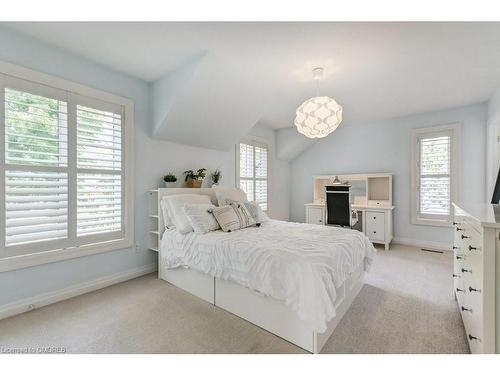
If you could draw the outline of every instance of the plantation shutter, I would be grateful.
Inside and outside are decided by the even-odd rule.
[[[0,158],[0,211],[2,215],[0,226],[0,237],[3,241],[0,250],[0,258],[36,253],[51,250],[60,250],[125,238],[125,219],[124,106],[72,93],[0,74],[0,141],[3,146]]]
[[[51,241],[67,238],[68,232],[68,103],[57,98],[4,87],[4,109],[5,161],[4,183],[5,189],[5,247],[42,241]]]
[[[257,202],[264,211],[268,211],[268,150],[267,146],[259,143],[239,143],[239,184],[241,189],[245,191],[247,198],[251,201]]]
[[[123,211],[122,190],[123,171],[122,158],[122,117],[121,108],[103,109],[96,106],[76,104],[77,140],[76,144],[77,152],[77,237],[115,233],[120,234],[122,230],[122,215]]]
[[[450,215],[451,207],[451,172],[452,168],[451,161],[451,143],[452,135],[446,133],[437,135],[429,135],[421,137],[418,142],[418,153],[419,157],[418,162],[418,214],[425,215],[446,217]]]
[[[267,211],[268,193],[268,178],[267,180],[268,173],[267,169],[268,165],[268,151],[267,147],[254,146],[255,158],[255,194],[254,201],[258,203],[264,211]]]

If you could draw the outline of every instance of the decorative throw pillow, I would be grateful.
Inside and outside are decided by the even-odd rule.
[[[266,214],[256,202],[240,202],[232,201],[229,203],[239,203],[245,206],[245,207],[249,212],[256,222],[260,224],[269,220],[269,218]]]
[[[213,204],[185,204],[183,208],[186,216],[194,230],[194,232],[202,234],[206,233],[220,229],[220,227],[212,212],[215,207]]]
[[[211,204],[210,198],[208,195],[196,194],[181,194],[177,195],[172,195],[163,197],[168,202],[169,212],[177,230],[183,234],[193,231],[193,228],[190,223],[183,209],[185,204]]]
[[[213,214],[223,231],[228,232],[252,226],[257,224],[252,216],[245,206],[241,204],[236,202],[226,206],[218,207],[213,207]]]
[[[242,189],[234,187],[215,186],[214,189],[217,200],[219,206],[223,206],[228,205],[233,201],[242,202],[247,202],[248,200],[245,193]]]

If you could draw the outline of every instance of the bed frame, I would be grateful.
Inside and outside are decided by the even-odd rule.
[[[232,282],[219,279],[188,268],[167,269],[163,264],[160,245],[158,256],[158,268],[159,278],[164,280],[210,303],[236,315],[302,348],[312,353],[319,353],[348,309],[363,286],[364,270],[362,265],[353,274],[337,291],[336,309],[337,313],[336,317],[328,322],[328,329],[323,333],[318,333],[311,330],[284,302],[265,295]],[[215,204],[216,200],[213,190],[209,188],[194,189],[174,188],[158,189],[158,204],[164,195],[185,194],[202,194],[209,195]],[[159,228],[163,228],[161,214],[159,214]]]

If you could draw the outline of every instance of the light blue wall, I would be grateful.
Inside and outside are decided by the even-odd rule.
[[[158,186],[161,176],[170,171],[180,174],[183,170],[202,167],[213,168],[222,168],[225,183],[234,184],[234,152],[221,152],[150,139],[150,127],[149,88],[146,82],[128,76],[42,43],[34,39],[0,28],[0,60],[16,64],[133,99],[135,103],[135,156],[136,172],[135,195],[135,241],[142,247],[138,253],[131,249],[126,249],[55,263],[8,272],[0,273],[0,306],[16,300],[59,289],[107,275],[156,262],[155,253],[147,250],[147,191],[152,188]]]
[[[447,110],[381,121],[354,124],[344,123],[330,136],[320,141],[301,155],[291,163],[291,219],[295,221],[305,221],[304,204],[313,201],[312,175],[325,174],[339,174],[384,172],[393,173],[393,201],[396,208],[394,212],[394,228],[395,236],[400,238],[438,242],[450,242],[452,233],[449,228],[444,228],[414,225],[410,224],[410,189],[411,129],[449,124],[458,122],[462,124],[462,134],[459,199],[463,201],[480,202],[485,201],[485,139],[487,108],[485,103]]]
[[[269,213],[272,218],[275,219],[288,221],[290,216],[289,208],[290,196],[289,198],[290,188],[290,164],[286,161],[278,159],[277,151],[279,146],[277,143],[277,135],[276,131],[260,125],[255,125],[248,134],[265,140],[270,147],[270,153],[269,194]]]

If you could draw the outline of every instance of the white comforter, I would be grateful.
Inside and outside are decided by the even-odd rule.
[[[217,231],[204,234],[189,233],[184,235],[175,230],[166,230],[161,243],[161,255],[164,265],[168,268],[186,266],[199,271],[225,280],[229,280],[285,302],[316,332],[324,332],[328,321],[336,315],[335,306],[336,290],[363,262],[366,271],[372,260],[376,250],[364,234],[354,230],[325,226],[271,220],[262,224],[260,228],[253,227],[228,233]]]

